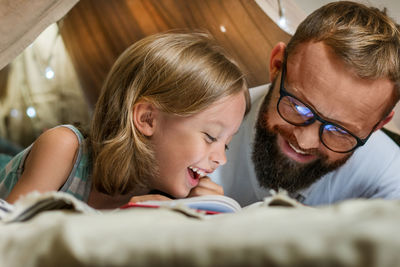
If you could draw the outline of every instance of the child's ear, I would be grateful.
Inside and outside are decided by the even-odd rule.
[[[134,105],[133,112],[133,122],[135,126],[143,135],[148,136],[152,136],[155,130],[156,121],[156,117],[158,113],[158,109],[152,103],[144,101],[143,101]]]

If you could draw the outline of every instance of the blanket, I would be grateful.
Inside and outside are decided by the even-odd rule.
[[[41,212],[26,221],[0,222],[0,266],[169,266],[364,266],[400,266],[400,233],[399,229],[400,215],[400,201],[376,200],[350,200],[331,206],[313,208],[295,204],[289,201],[274,201],[269,198],[259,203],[243,208],[241,212],[227,214],[191,216],[188,211],[170,208],[151,209],[147,208],[136,208],[120,210],[96,211],[89,208],[82,208],[85,204],[75,200],[77,209],[58,209]]]

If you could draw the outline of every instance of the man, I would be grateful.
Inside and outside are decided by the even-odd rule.
[[[280,42],[272,51],[269,65],[271,85],[251,89],[253,108],[243,123],[239,132],[232,141],[227,152],[227,163],[211,175],[212,179],[223,186],[225,194],[237,199],[243,206],[258,201],[271,194],[271,189],[277,191],[284,188],[292,197],[307,205],[317,205],[328,204],[351,198],[400,198],[400,148],[380,130],[393,116],[393,109],[400,96],[400,27],[383,12],[354,2],[341,1],[328,4],[315,11],[302,22],[287,46]]]

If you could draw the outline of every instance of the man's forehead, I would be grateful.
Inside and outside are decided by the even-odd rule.
[[[339,65],[344,65],[344,62],[334,53],[330,47],[326,45],[322,42],[314,42],[310,41],[298,45],[291,55],[288,56],[288,60],[286,64],[291,69],[300,69],[303,73],[310,70],[316,70],[321,71],[325,69],[335,68]]]

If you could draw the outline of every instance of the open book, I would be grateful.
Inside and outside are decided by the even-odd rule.
[[[43,193],[33,192],[20,199],[14,204],[10,204],[0,198],[0,223],[23,222],[28,220],[40,213],[48,211],[63,210],[68,210],[72,212],[85,213],[101,213],[101,211],[92,208],[82,201],[67,193],[61,192],[51,192]],[[234,199],[225,196],[217,195],[210,195],[204,196],[166,201],[151,201],[136,203],[130,203],[120,208],[139,207],[154,208],[163,207],[167,207],[183,211],[200,211],[206,214],[229,213],[236,212],[242,209]],[[118,211],[119,209],[114,210]]]
[[[206,214],[229,213],[237,212],[241,210],[241,207],[238,202],[231,198],[226,196],[220,195],[208,195],[204,196],[201,196],[182,199],[177,199],[166,201],[149,201],[133,203],[129,203],[121,207],[123,209],[133,207],[144,207],[148,208],[169,207],[185,207],[200,211],[204,211]]]
[[[92,208],[84,202],[67,193],[61,192],[51,192],[43,193],[33,192],[20,199],[14,204],[10,204],[0,198],[0,223],[23,222],[28,220],[40,213],[48,211],[62,210],[66,210],[70,212],[102,214],[102,211]],[[243,209],[234,199],[229,197],[220,195],[210,195],[165,201],[150,201],[133,203],[129,203],[123,206],[119,209],[111,210],[117,212],[124,208],[137,207],[154,208],[165,207],[180,211],[190,216],[199,216],[223,213],[234,213]],[[282,194],[277,194],[270,197],[266,198],[262,202],[258,202],[244,208],[257,205],[270,206],[282,206],[293,207],[301,205],[295,200],[290,198],[286,195]]]
[[[73,212],[86,213],[99,213],[99,211],[92,208],[85,203],[77,199],[68,193],[60,192],[51,192],[43,193],[33,192],[20,199],[14,204],[10,204],[0,198],[0,222],[8,223],[15,222],[25,222],[41,212],[59,210],[69,210]]]

